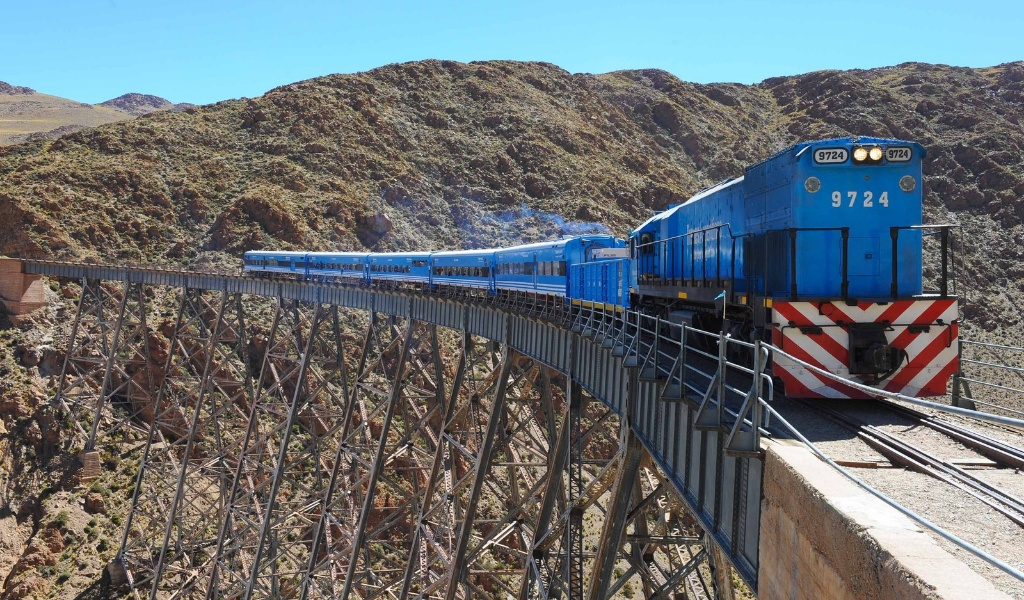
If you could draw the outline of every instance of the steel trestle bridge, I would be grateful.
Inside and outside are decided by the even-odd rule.
[[[766,349],[639,315],[514,295],[500,299],[438,295],[425,291],[272,280],[154,268],[24,261],[25,273],[77,281],[81,286],[77,315],[67,331],[67,355],[55,398],[71,417],[87,476],[98,474],[100,449],[129,441],[144,449],[119,552],[107,570],[115,583],[127,583],[138,598],[609,598],[639,584],[644,597],[730,598],[730,565],[756,592],[763,461],[759,440],[763,400],[772,396]],[[175,291],[178,315],[158,325],[169,347],[155,333],[154,290]]]

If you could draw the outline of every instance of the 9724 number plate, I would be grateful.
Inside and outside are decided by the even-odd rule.
[[[821,148],[815,150],[813,156],[815,163],[824,164],[832,164],[843,163],[847,161],[849,154],[847,149],[843,148]]]
[[[910,147],[900,146],[888,147],[886,150],[886,158],[888,162],[907,162],[911,160],[912,154],[912,150]]]

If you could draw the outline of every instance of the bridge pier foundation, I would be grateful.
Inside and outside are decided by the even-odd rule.
[[[18,259],[0,258],[0,300],[8,312],[11,320],[16,325],[20,317],[45,306],[45,291],[41,276],[23,273],[23,262]]]

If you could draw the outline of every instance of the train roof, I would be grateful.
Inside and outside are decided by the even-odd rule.
[[[430,252],[396,252],[392,253],[369,253],[370,260],[386,258],[399,258],[416,259],[428,257],[433,253]]]
[[[445,257],[452,256],[452,257],[459,256],[478,256],[491,255],[498,250],[492,248],[490,249],[464,250],[440,251],[432,253],[432,256],[441,256]]]
[[[272,250],[251,250],[253,251],[248,251],[244,254],[261,254],[279,256],[305,256],[308,252],[300,251],[294,251]]]
[[[517,252],[541,249],[558,247],[577,240],[585,242],[595,240],[604,240],[608,239],[615,240],[614,235],[608,234],[586,234],[588,235],[570,236],[555,240],[518,245],[519,246],[505,247],[496,249],[497,252]]]
[[[309,256],[322,257],[366,257],[371,253],[365,252],[309,252]]]
[[[857,144],[862,145],[912,145],[919,151],[920,158],[925,158],[927,154],[925,148],[916,142],[891,138],[881,138],[862,136],[829,138],[796,143],[785,148],[761,160],[746,167],[745,172],[774,159],[794,151],[799,153],[809,146],[824,144],[847,145]]]
[[[737,178],[729,178],[711,186],[703,189],[693,196],[683,202],[663,211],[657,213],[653,215],[643,223],[632,231],[640,231],[647,227],[653,223],[669,217],[686,205],[717,192],[731,185],[741,184],[744,178],[742,176]]]

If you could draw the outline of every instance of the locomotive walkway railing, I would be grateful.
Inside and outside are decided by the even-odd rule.
[[[850,275],[850,227],[809,227],[768,230],[756,236],[752,233],[733,235],[730,224],[722,224],[683,234],[636,244],[635,252],[641,286],[696,287],[726,288],[730,291],[784,297],[795,300],[801,297],[798,279],[799,268],[798,241],[802,233],[834,232],[839,234],[839,258],[840,298],[849,299]],[[953,230],[961,227],[955,224],[890,227],[891,251],[891,272],[890,295],[893,299],[899,298],[900,231],[918,232],[925,237],[938,236],[939,270],[937,274],[937,290],[927,292],[945,298],[956,294],[956,265],[953,259]],[[763,264],[747,264],[740,275],[737,271],[737,256],[750,251],[742,246],[744,242],[764,244],[759,253],[765,259]],[[777,253],[788,254],[788,286],[770,273],[769,257]],[[729,257],[724,265],[722,257],[727,249]],[[708,237],[713,238],[709,246]]]

